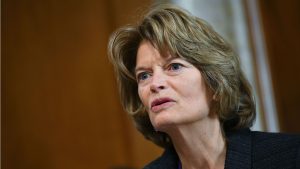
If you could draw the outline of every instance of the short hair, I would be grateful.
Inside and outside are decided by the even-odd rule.
[[[136,57],[139,46],[142,41],[148,41],[164,56],[167,52],[174,56],[183,58],[196,67],[201,73],[209,89],[213,92],[216,99],[214,106],[220,122],[222,131],[229,131],[238,129],[251,127],[255,118],[255,104],[250,85],[241,70],[239,58],[230,45],[205,21],[193,15],[181,8],[171,4],[158,4],[150,7],[148,11],[138,23],[134,25],[130,25],[120,28],[111,35],[108,46],[108,52],[110,60],[114,67],[118,83],[121,102],[125,110],[132,116],[138,130],[148,139],[160,146],[164,147],[172,145],[172,142],[167,134],[155,131],[151,123],[147,112],[138,95],[138,85],[136,80],[134,71],[136,64]]]

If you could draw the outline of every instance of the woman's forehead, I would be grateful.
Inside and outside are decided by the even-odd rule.
[[[159,65],[163,65],[171,60],[175,58],[175,57],[169,54],[168,55],[164,55],[159,52],[151,43],[147,42],[140,44],[137,54],[136,59],[135,71],[138,71],[139,69],[143,69],[146,67],[148,67],[154,64]]]

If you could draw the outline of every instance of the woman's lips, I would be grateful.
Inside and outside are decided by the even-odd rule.
[[[152,100],[151,107],[151,111],[154,112],[159,112],[159,111],[167,108],[171,106],[172,104],[173,106],[174,101],[173,99],[167,98],[161,98],[157,99],[156,98],[153,102]]]

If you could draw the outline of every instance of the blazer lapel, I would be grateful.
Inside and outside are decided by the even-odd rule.
[[[158,169],[178,169],[178,162],[179,160],[176,152],[172,146],[171,148],[167,148],[161,158],[162,163],[161,164],[160,168]]]
[[[225,169],[242,169],[240,168],[246,169],[250,169],[252,168],[251,155],[251,131],[248,129],[242,129],[244,130],[240,130],[226,133],[227,139],[227,149],[225,163]]]

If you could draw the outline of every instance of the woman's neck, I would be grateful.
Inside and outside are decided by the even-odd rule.
[[[197,122],[190,124],[186,124],[177,126],[171,130],[167,132],[171,138],[174,146],[179,157],[181,161],[182,167],[184,169],[213,168],[215,169],[220,168],[224,168],[225,163],[226,149],[226,144],[220,127],[220,123],[218,119],[206,119],[205,121]]]

